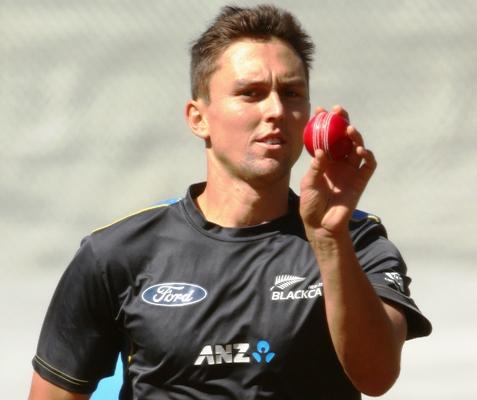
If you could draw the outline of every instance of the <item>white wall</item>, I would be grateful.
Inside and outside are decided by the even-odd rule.
[[[30,360],[34,353],[42,318],[57,280],[79,244],[80,239],[96,227],[162,199],[182,195],[190,182],[204,179],[203,145],[188,132],[182,111],[189,94],[188,71],[188,46],[225,2],[213,1],[162,0],[122,1],[0,0],[0,231],[2,235],[0,309],[3,321],[1,379],[3,391],[13,398],[26,398],[31,371]],[[402,377],[384,399],[472,399],[476,392],[477,350],[473,343],[476,333],[476,235],[473,228],[477,226],[476,184],[477,114],[477,24],[477,1],[322,1],[286,0],[273,2],[294,11],[316,42],[318,51],[311,78],[313,104],[329,107],[338,102],[348,107],[353,123],[360,129],[379,160],[379,168],[360,206],[381,216],[392,239],[403,252],[413,279],[412,289],[417,302],[434,323],[433,336],[408,343],[404,355]],[[295,189],[310,158],[304,152],[292,180]]]

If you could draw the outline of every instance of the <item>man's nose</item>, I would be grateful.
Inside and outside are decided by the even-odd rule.
[[[269,93],[269,94],[265,100],[264,105],[264,113],[267,119],[278,119],[282,117],[284,112],[284,108],[282,100],[278,92],[273,91]]]

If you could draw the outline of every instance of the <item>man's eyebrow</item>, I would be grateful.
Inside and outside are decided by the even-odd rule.
[[[258,85],[263,85],[268,84],[268,80],[257,79],[253,79],[241,78],[234,81],[233,85],[238,88],[251,86]],[[289,85],[306,86],[307,84],[306,80],[300,77],[284,77],[279,79],[279,85]]]
[[[234,86],[237,87],[245,87],[249,86],[265,84],[268,83],[264,80],[260,79],[242,79],[242,78],[234,81]]]
[[[307,84],[306,80],[304,78],[300,77],[285,77],[279,79],[279,83],[283,85],[301,85],[306,86]]]

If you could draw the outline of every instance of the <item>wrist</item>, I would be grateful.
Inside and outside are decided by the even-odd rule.
[[[332,230],[328,229],[324,227],[314,228],[309,228],[305,227],[305,232],[308,240],[312,245],[315,244],[322,246],[333,246],[341,242],[346,242],[344,241],[350,240],[350,236],[348,227],[346,225],[346,229]]]
[[[330,231],[324,228],[317,228],[319,229],[306,230],[307,239],[315,252],[318,259],[336,257],[343,253],[343,251],[347,253],[353,246],[350,234],[348,229],[345,231]]]

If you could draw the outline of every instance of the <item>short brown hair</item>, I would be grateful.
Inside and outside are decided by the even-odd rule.
[[[193,44],[191,48],[191,61],[190,68],[191,90],[193,99],[203,98],[209,101],[209,88],[210,78],[217,68],[216,62],[220,55],[234,42],[243,38],[249,38],[263,40],[269,40],[274,37],[286,42],[292,47],[303,62],[307,81],[309,76],[314,49],[314,45],[309,35],[304,31],[296,18],[289,12],[271,5],[261,5],[251,8],[242,8],[234,6],[224,6],[220,13],[208,28]]]

